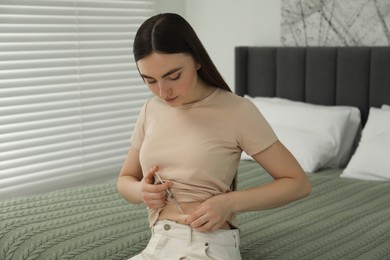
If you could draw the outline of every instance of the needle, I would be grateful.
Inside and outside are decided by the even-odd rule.
[[[177,208],[184,214],[184,211],[183,210],[178,203],[169,189],[166,189],[166,191],[168,195],[171,199]],[[155,174],[158,179],[161,183],[162,184],[165,182],[163,181],[157,171]]]

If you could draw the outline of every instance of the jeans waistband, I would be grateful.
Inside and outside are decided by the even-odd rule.
[[[195,230],[191,226],[177,223],[173,221],[167,220],[159,220],[153,225],[152,230],[153,234],[161,234],[185,240],[189,243],[196,242],[211,243],[226,246],[239,247],[239,229],[227,230],[221,229],[211,232],[200,232]]]

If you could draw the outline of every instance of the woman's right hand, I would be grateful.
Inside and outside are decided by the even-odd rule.
[[[154,167],[150,169],[141,181],[141,197],[144,203],[150,208],[161,208],[165,206],[167,193],[166,190],[173,184],[168,181],[162,184],[161,183],[155,184],[155,174],[159,169],[158,165]]]

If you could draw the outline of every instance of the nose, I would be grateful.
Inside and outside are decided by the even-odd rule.
[[[166,98],[170,97],[170,96],[172,92],[172,90],[168,87],[165,85],[160,83],[159,86],[159,96],[162,98]]]

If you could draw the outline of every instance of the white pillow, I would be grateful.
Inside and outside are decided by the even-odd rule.
[[[340,145],[340,148],[336,156],[325,166],[331,168],[345,168],[355,149],[360,138],[361,134],[361,116],[360,111],[357,107],[347,106],[330,106],[318,105],[285,99],[276,97],[272,98],[266,97],[257,97],[254,99],[271,102],[287,103],[302,107],[302,109],[320,109],[324,112],[331,110],[341,111],[339,113],[349,113],[347,125],[343,130],[343,134]],[[250,98],[249,95],[245,97]]]
[[[330,155],[333,155],[332,150],[334,150],[334,143],[333,143],[322,135],[315,132],[303,131],[299,129],[275,126],[273,129],[281,142],[291,151],[300,163],[304,170],[309,172],[313,172],[318,169],[323,168],[327,161],[329,161]]]
[[[352,157],[346,168],[340,177],[363,179],[364,180],[390,180],[390,110],[376,108],[370,107],[369,116],[365,126],[362,132],[362,138],[355,153]]]
[[[306,171],[314,172],[321,168],[330,167],[338,168],[345,166],[351,155],[355,138],[360,126],[360,113],[358,109],[353,107],[331,106],[323,106],[288,100],[279,98],[252,97],[244,96],[249,99],[256,105],[273,128],[275,132],[284,145],[290,150],[304,169]],[[241,159],[250,159],[248,155],[243,155]]]
[[[390,110],[390,105],[383,104],[381,108],[382,109],[386,110]]]

